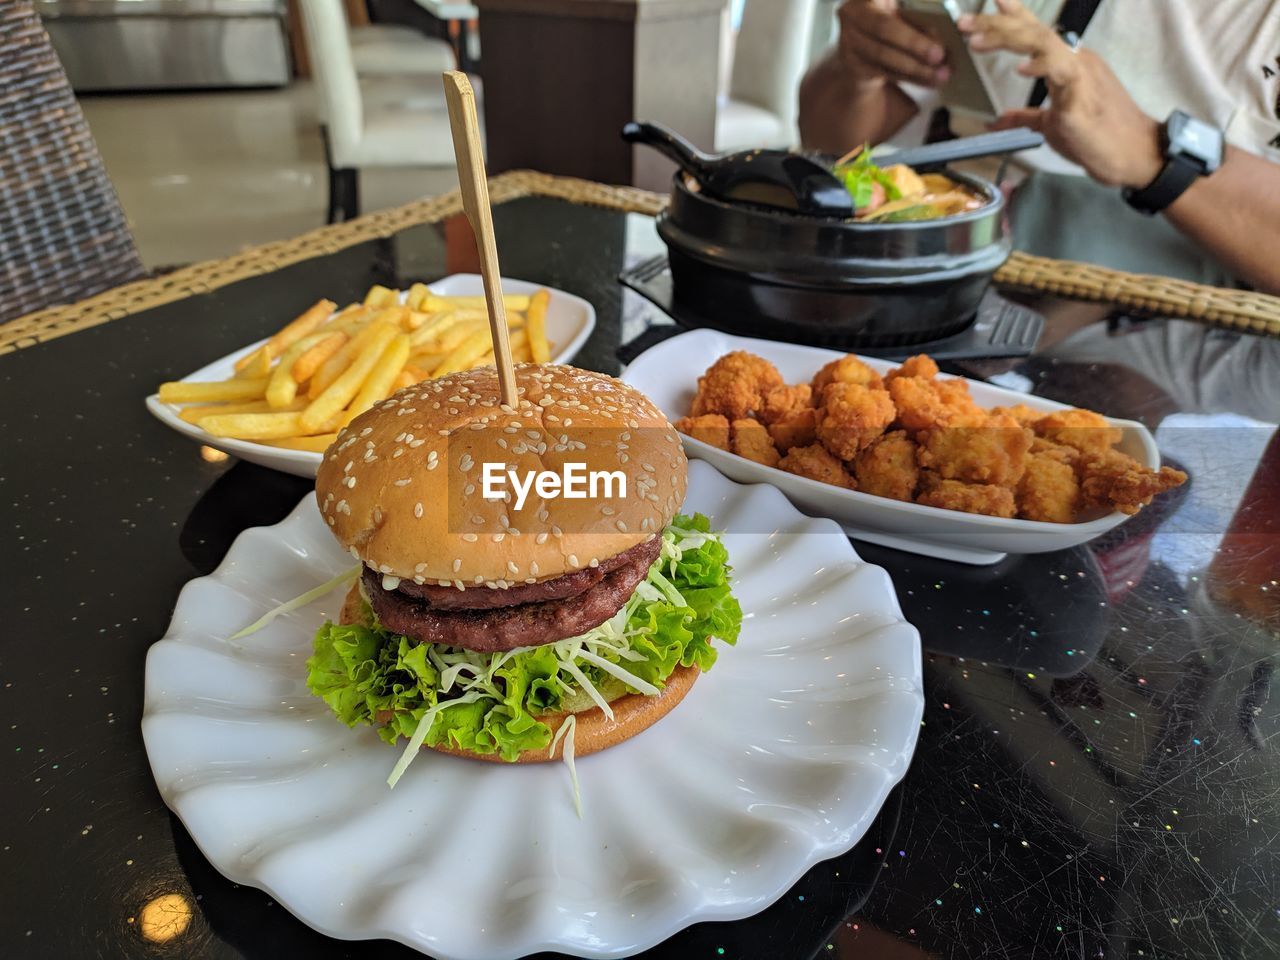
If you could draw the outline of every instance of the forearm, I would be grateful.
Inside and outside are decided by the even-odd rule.
[[[834,52],[816,63],[802,80],[799,98],[799,125],[802,145],[807,149],[839,155],[864,143],[876,144],[885,140],[904,126],[917,112],[916,104],[896,85],[890,82],[857,84],[849,79]]]
[[[1166,209],[1165,215],[1176,228],[1215,256],[1234,274],[1260,291],[1280,295],[1280,179],[1280,165],[1228,146],[1222,166],[1212,175],[1199,180]]]

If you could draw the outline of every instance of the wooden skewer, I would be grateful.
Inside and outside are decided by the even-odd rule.
[[[477,242],[490,330],[503,404],[516,409],[518,397],[508,332],[485,168],[473,89],[466,74],[460,71],[448,71],[442,74],[449,115],[463,205]]]

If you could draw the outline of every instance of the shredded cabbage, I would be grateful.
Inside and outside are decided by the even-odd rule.
[[[554,758],[555,749],[563,736],[565,745],[562,751],[562,759],[569,771],[575,808],[578,818],[582,818],[581,792],[575,764],[575,745],[576,715],[570,714],[560,726],[556,733],[551,745],[548,756]]]
[[[316,600],[338,587],[354,580],[360,573],[360,564],[295,598],[277,606],[252,623],[228,638],[231,642],[250,635],[260,630],[280,615],[291,612]]]
[[[420,644],[381,628],[366,604],[364,624],[325,624],[316,635],[313,655],[308,661],[308,686],[347,725],[370,724],[391,744],[403,737],[409,741],[388,781],[394,785],[422,745],[446,745],[514,762],[526,750],[546,749],[553,741],[553,731],[538,717],[549,714],[595,705],[611,716],[609,702],[627,693],[656,695],[679,664],[708,670],[717,658],[712,639],[734,644],[740,628],[742,612],[730,589],[727,551],[703,515],[677,517],[662,535],[660,552],[647,577],[613,618],[581,635],[549,644],[488,655],[437,644]],[[562,724],[559,732],[571,739],[574,726]]]

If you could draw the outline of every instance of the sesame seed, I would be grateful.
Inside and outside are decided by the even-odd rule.
[[[619,517],[615,524],[620,531],[625,533],[628,532],[628,528],[625,522]]]
[[[476,542],[478,539],[477,535],[473,533],[462,533],[462,539],[467,542],[472,543]]]
[[[531,561],[529,569],[531,574],[535,576],[539,574],[539,566],[536,561]]]
[[[416,573],[422,573],[426,568],[427,564],[424,562],[415,565],[414,569]]]
[[[606,505],[601,505],[600,509],[602,514],[605,516],[613,516],[616,512],[613,508]]]
[[[535,541],[538,545],[542,545],[546,542],[548,538],[548,534],[546,532],[542,532],[536,535]]]
[[[507,569],[511,571],[513,574],[519,572],[519,568],[514,561],[508,560],[507,563]]]
[[[459,558],[455,558],[452,563],[452,569],[454,573],[458,572],[461,566],[461,561]]]
[[[421,518],[423,515],[423,504],[420,502],[416,502],[414,509],[414,514],[416,518]]]
[[[505,537],[505,533],[498,533],[492,535],[493,542],[501,542]]]
[[[392,455],[392,459],[398,458],[404,454],[404,448],[399,447],[395,449]]]
[[[568,560],[571,566],[575,567],[579,567],[579,562],[576,554],[568,554]]]
[[[598,558],[592,558],[589,562],[588,566],[593,569],[599,567],[599,562]]]
[[[473,494],[476,488],[474,484],[468,483],[464,489],[464,494],[469,496],[469,495]]]
[[[402,478],[394,481],[394,485],[398,487],[402,487],[407,485],[412,482],[411,478]]]

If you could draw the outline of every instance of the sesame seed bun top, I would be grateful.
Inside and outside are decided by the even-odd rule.
[[[519,408],[502,407],[496,370],[487,366],[410,386],[353,419],[326,452],[317,476],[316,495],[322,516],[338,540],[364,563],[388,577],[463,587],[486,585],[500,588],[553,578],[594,565],[660,533],[680,509],[686,492],[687,463],[678,435],[662,413],[644,395],[612,377],[567,366],[526,364],[516,366]],[[518,512],[513,491],[507,500],[483,500],[482,471],[484,462],[504,464],[524,478],[528,471],[551,471],[563,475],[565,463],[583,464],[586,471],[619,471],[626,479],[626,496],[601,497],[541,499],[533,488]]]

